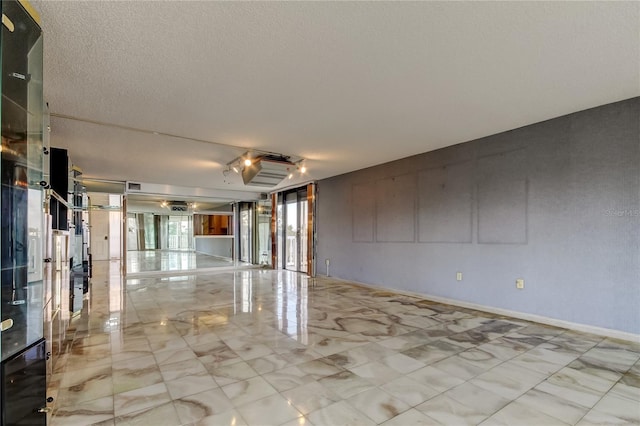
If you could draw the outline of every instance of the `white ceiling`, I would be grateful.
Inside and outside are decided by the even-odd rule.
[[[211,189],[261,190],[243,185],[238,175],[223,176],[223,166],[244,151],[201,141],[284,153],[306,158],[309,174],[283,184],[324,178],[508,130],[580,110],[640,95],[640,2],[181,2],[33,1],[41,13],[45,38],[45,95],[51,110],[51,145],[69,149],[72,162],[83,169],[85,177],[178,185]],[[177,138],[64,118],[59,115],[181,136]]]

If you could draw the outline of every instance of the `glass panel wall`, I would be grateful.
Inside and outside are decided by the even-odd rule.
[[[308,272],[307,258],[308,248],[308,202],[306,196],[306,192],[298,199],[299,209],[299,215],[298,219],[299,223],[299,231],[298,235],[299,247],[299,266],[298,270],[301,272]]]
[[[252,258],[253,236],[253,207],[251,203],[240,203],[239,214],[240,257],[240,261],[250,263],[254,260]]]
[[[109,205],[111,209],[109,212],[109,255],[110,259],[122,259],[122,210],[121,212],[122,204],[122,196],[118,194],[109,194]]]
[[[150,213],[127,213],[127,250],[132,251],[155,250],[157,245],[157,226],[159,222],[154,214]]]
[[[298,246],[299,229],[297,195],[295,192],[286,194],[285,213],[286,226],[285,227],[285,269],[296,271],[298,270]]]
[[[278,198],[277,215],[278,252],[279,266],[288,270],[302,272],[308,272],[308,218],[309,210],[307,198],[307,188],[303,187],[280,194]]]
[[[139,240],[140,228],[138,225],[138,215],[134,213],[127,213],[127,251],[135,251],[140,250]]]
[[[257,241],[257,251],[256,256],[260,265],[271,265],[271,232],[270,228],[271,224],[271,198],[257,203],[256,211],[257,211],[256,223],[257,233],[256,237]]]
[[[138,251],[164,249],[175,250],[193,250],[193,216],[189,215],[176,216],[162,215],[156,215],[152,213],[128,213],[127,218],[127,251]]]
[[[283,194],[278,192],[277,196],[276,217],[276,238],[277,244],[276,265],[273,265],[277,268],[283,268],[284,251],[285,233],[284,219]]]
[[[192,216],[168,216],[166,221],[167,227],[167,248],[171,250],[191,250],[193,247],[193,220]]]
[[[156,249],[156,229],[155,224],[156,222],[153,214],[143,214],[141,218],[144,232],[144,249],[151,250]]]
[[[2,360],[18,353],[43,336],[43,302],[44,297],[42,285],[43,197],[41,182],[43,178],[43,110],[44,104],[42,94],[42,35],[39,27],[17,2],[3,1],[1,5],[3,17],[1,40],[2,83],[1,118],[1,188],[0,200],[2,225],[0,235],[1,295],[2,332],[0,341]]]

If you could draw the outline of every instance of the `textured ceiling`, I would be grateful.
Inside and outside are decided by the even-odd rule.
[[[69,149],[72,161],[83,169],[86,177],[159,183],[215,189],[257,190],[243,185],[237,175],[222,176],[225,164],[244,151],[199,141],[151,134],[57,117],[63,115],[219,143],[296,155],[308,159],[309,175],[284,184],[323,178],[485,136],[595,106],[640,95],[640,2],[172,2],[34,1],[41,13],[45,35],[45,93],[52,115],[51,145]]]

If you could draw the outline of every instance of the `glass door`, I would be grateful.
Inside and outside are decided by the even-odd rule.
[[[284,198],[284,235],[283,258],[284,268],[291,271],[308,272],[308,266],[307,262],[308,254],[308,205],[306,188],[304,188],[285,193]]]
[[[257,229],[256,242],[256,254],[259,265],[271,265],[271,243],[271,199],[258,202],[256,209],[256,225]]]
[[[308,247],[308,202],[305,190],[301,198],[299,192],[298,207],[299,212],[298,221],[299,225],[298,238],[299,255],[298,256],[299,266],[298,271],[308,273],[308,259],[307,255]]]
[[[192,249],[193,227],[192,216],[169,216],[167,225],[168,233],[168,249],[173,250],[188,250]]]
[[[285,197],[285,246],[285,263],[284,267],[288,270],[297,271],[299,262],[298,243],[299,230],[298,225],[298,214],[297,193],[288,193]]]
[[[239,242],[240,246],[240,261],[250,263],[254,260],[252,259],[253,245],[253,207],[251,203],[240,203],[239,214],[239,234],[240,238]]]
[[[160,225],[160,217],[151,213],[127,213],[127,251],[133,251],[156,250],[157,242],[157,229]],[[181,242],[180,238],[174,238],[172,243],[177,244]],[[174,224],[172,230],[182,227]]]

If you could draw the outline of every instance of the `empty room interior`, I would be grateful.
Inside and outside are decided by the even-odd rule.
[[[459,1],[391,2],[90,1],[1,0],[1,257],[0,425],[252,425],[295,426],[380,425],[640,425],[640,2],[491,2]]]

